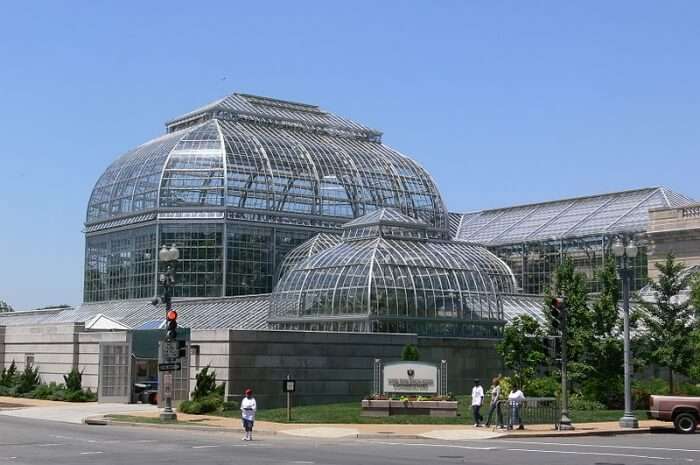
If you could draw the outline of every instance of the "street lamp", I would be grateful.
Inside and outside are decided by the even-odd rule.
[[[165,304],[166,322],[176,324],[171,315],[177,316],[176,312],[172,312],[172,288],[175,283],[175,274],[174,267],[180,255],[177,248],[174,244],[169,247],[164,244],[159,251],[158,256],[159,260],[165,264],[166,268],[165,272],[160,275],[159,279],[163,287],[163,293],[161,298],[153,301],[154,305],[161,301]],[[172,409],[173,376],[171,371],[166,371],[163,376],[165,393],[164,398],[165,402],[164,409],[160,416],[160,421],[173,421],[177,419],[176,413]],[[175,332],[170,327],[162,344],[163,351],[166,344],[176,344],[172,339]],[[163,358],[161,353],[160,359]]]
[[[639,423],[632,410],[631,379],[630,323],[630,315],[629,304],[630,298],[631,276],[632,271],[628,265],[628,260],[634,259],[638,253],[638,248],[634,240],[629,239],[626,244],[622,238],[617,237],[612,246],[612,251],[617,259],[618,272],[623,284],[623,302],[624,324],[624,394],[625,410],[623,415],[619,422],[620,427],[625,428],[639,428]]]

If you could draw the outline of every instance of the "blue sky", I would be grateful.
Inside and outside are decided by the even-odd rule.
[[[700,200],[697,176],[700,166],[700,27],[700,2],[688,1],[511,1],[392,1],[314,2],[301,0],[273,2],[127,2],[11,2],[4,5],[0,21],[0,132],[3,181],[0,185],[0,297],[19,309],[81,301],[84,240],[81,232],[88,196],[100,173],[122,152],[162,133],[164,121],[235,90],[315,104],[382,130],[385,142],[420,161],[435,177],[451,211],[464,211],[661,184]]]

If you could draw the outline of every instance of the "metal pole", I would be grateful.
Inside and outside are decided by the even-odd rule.
[[[173,379],[172,372],[167,372],[163,377],[164,383],[165,385],[163,390],[165,395],[164,409],[160,416],[160,421],[173,421],[177,420],[177,416],[172,407]],[[163,298],[165,302],[165,306],[166,320],[168,312],[172,309],[171,294],[171,289],[172,267],[168,264],[165,274]],[[170,341],[166,333],[165,341]]]
[[[638,428],[639,424],[637,419],[634,414],[632,408],[631,381],[631,358],[629,318],[630,284],[631,270],[627,265],[627,257],[623,256],[622,276],[623,286],[623,303],[624,325],[624,405],[625,410],[623,416],[619,421],[620,428]]]
[[[567,347],[568,343],[568,329],[567,325],[568,321],[568,302],[565,303],[561,309],[560,317],[561,323],[561,377],[562,399],[561,416],[559,424],[559,430],[573,430],[574,427],[569,416],[568,403],[568,380],[567,375],[568,353]]]
[[[291,412],[291,392],[287,389],[286,388],[287,394],[287,422],[291,422],[292,417]],[[287,380],[291,380],[291,378],[289,374],[287,376]]]

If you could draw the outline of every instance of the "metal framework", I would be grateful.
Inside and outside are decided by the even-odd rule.
[[[270,293],[285,254],[320,231],[338,231],[343,223],[383,207],[394,207],[406,215],[426,222],[431,237],[446,238],[448,226],[447,211],[432,177],[416,162],[381,143],[381,133],[311,105],[242,94],[234,94],[166,123],[167,133],[126,153],[110,165],[95,185],[88,204],[86,220],[86,261],[84,301],[95,301],[140,298],[154,294],[157,244],[172,241],[190,251],[178,270],[179,281],[174,295],[197,297]]]
[[[515,292],[515,277],[505,263],[482,246],[460,242],[429,239],[429,225],[390,209],[382,209],[345,225],[342,241],[293,264],[281,278],[272,295],[268,322],[273,328],[286,329],[329,330],[375,332],[411,332],[431,336],[462,337],[476,336],[495,337],[499,335],[503,321],[502,294]],[[309,248],[306,243],[300,249],[306,254]]]
[[[463,214],[450,214],[449,221],[451,234],[454,239],[483,244],[500,257],[512,268],[522,292],[530,294],[542,294],[550,284],[552,273],[565,257],[572,259],[578,270],[587,274],[590,279],[590,291],[599,291],[596,274],[609,254],[609,249],[613,239],[620,234],[644,235],[648,226],[650,209],[691,204],[693,200],[663,187],[655,187],[628,191],[548,202]],[[642,243],[639,254],[630,265],[632,270],[632,286],[636,291],[647,283],[647,259],[646,246]]]

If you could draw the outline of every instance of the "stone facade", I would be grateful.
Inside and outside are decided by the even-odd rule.
[[[688,266],[700,265],[700,204],[695,205],[678,208],[668,208],[651,210],[649,228],[647,233],[651,244],[648,263],[649,267],[649,278],[654,279],[659,275],[655,264],[665,259],[669,252]]]
[[[294,397],[295,404],[326,403],[360,400],[371,392],[374,359],[379,358],[386,362],[399,360],[404,346],[409,343],[418,345],[422,361],[439,365],[441,360],[448,360],[448,390],[457,393],[468,393],[475,377],[488,379],[502,371],[500,359],[495,350],[495,342],[491,340],[420,338],[411,334],[384,334],[276,331],[211,330],[193,330],[192,335],[192,348],[190,362],[191,390],[194,386],[196,373],[209,363],[216,372],[218,381],[227,381],[227,395],[233,399],[240,398],[242,392],[249,387],[253,388],[258,402],[266,408],[284,406],[285,396],[282,392],[282,381],[288,374],[297,381],[297,391]]]

